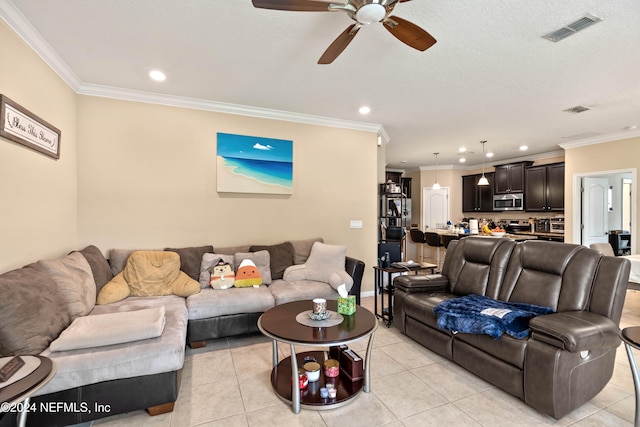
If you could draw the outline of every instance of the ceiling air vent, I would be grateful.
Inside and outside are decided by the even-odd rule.
[[[564,110],[562,111],[575,114],[584,112],[589,110],[592,108],[585,106],[579,105]]]
[[[543,36],[546,39],[555,42],[559,41],[598,22],[602,21],[602,19],[590,14],[586,14],[586,15],[571,23],[557,30]]]

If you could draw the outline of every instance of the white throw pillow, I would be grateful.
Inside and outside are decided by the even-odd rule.
[[[344,283],[348,292],[353,285],[353,278],[345,271],[346,253],[347,247],[340,245],[331,245],[318,242],[314,242],[311,252],[305,264],[292,266],[286,269],[283,279],[288,281],[307,280],[312,280],[327,283],[337,290],[338,287]]]

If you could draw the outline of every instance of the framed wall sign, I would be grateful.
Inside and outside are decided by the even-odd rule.
[[[0,136],[23,145],[54,158],[58,160],[60,152],[60,147],[61,131],[5,96],[0,94]]]

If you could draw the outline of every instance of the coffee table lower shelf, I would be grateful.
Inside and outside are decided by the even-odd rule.
[[[351,381],[342,371],[339,376],[334,378],[325,377],[324,372],[321,370],[319,381],[309,382],[307,388],[300,391],[300,408],[318,410],[333,409],[349,403],[350,399],[358,395],[364,389],[364,380]],[[271,382],[274,390],[280,399],[290,404],[293,402],[292,395],[292,376],[291,357],[287,357],[279,362],[273,369],[271,375]],[[305,357],[312,356],[322,364],[325,356],[325,351],[311,351],[301,353],[296,355],[297,365],[303,367]],[[321,398],[319,389],[328,383],[334,384],[337,394],[335,398]]]

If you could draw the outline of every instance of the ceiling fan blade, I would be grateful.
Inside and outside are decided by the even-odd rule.
[[[309,0],[252,0],[253,6],[257,8],[291,11],[316,11],[320,12],[325,11],[329,11],[329,3]]]
[[[350,26],[338,36],[326,50],[321,57],[318,62],[318,64],[329,64],[333,62],[342,52],[349,44],[353,39],[359,30],[361,25],[355,24]]]
[[[383,21],[384,27],[393,35],[398,39],[409,46],[421,51],[425,51],[426,50],[436,43],[436,39],[423,29],[412,23],[396,16],[390,16]]]

